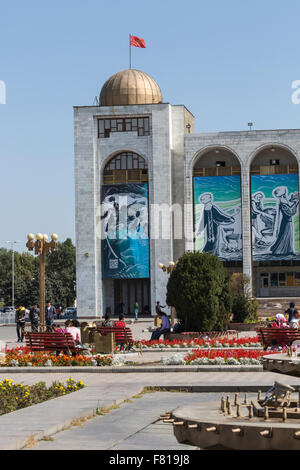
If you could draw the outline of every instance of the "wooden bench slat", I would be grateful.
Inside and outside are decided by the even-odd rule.
[[[33,351],[54,351],[58,352],[60,351],[77,352],[80,350],[76,346],[73,336],[69,333],[44,333],[26,332],[25,337],[26,345]]]

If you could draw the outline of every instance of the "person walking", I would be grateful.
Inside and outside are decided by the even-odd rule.
[[[51,301],[49,299],[45,308],[45,317],[46,327],[46,331],[51,332],[52,330],[52,326],[54,322],[55,314],[56,316],[56,311],[55,307],[51,305]]]
[[[26,316],[26,312],[25,308],[21,305],[18,305],[18,308],[16,309],[15,318],[17,331],[18,341],[16,342],[23,342],[24,336],[25,326]]]
[[[40,309],[39,309],[37,304],[35,303],[30,310],[29,317],[31,324],[31,331],[34,332],[38,332],[38,328],[40,319]]]
[[[134,308],[135,318],[136,322],[138,320],[139,306],[138,302],[136,300]]]

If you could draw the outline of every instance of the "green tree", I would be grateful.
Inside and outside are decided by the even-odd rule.
[[[59,243],[56,251],[46,256],[46,276],[45,283],[46,297],[51,299],[52,305],[66,307],[73,305],[76,297],[76,249],[69,238],[62,243]],[[35,302],[39,302],[39,257],[27,252],[20,253],[14,252],[15,280],[15,306],[19,303],[29,308]],[[12,299],[12,251],[5,248],[0,248],[0,298],[4,297],[4,305],[11,305]]]
[[[185,331],[200,331],[223,330],[227,329],[231,311],[231,298],[229,290],[229,280],[228,275],[221,261],[216,256],[206,253],[194,252],[196,253],[186,253],[181,257],[177,263],[176,268],[171,274],[167,286],[167,301],[168,305],[174,306]]]
[[[249,293],[247,287],[249,284],[249,278],[241,273],[233,273],[230,279],[230,289],[232,300],[232,305],[233,321],[240,323],[244,322],[249,323],[258,321],[258,303],[255,298],[252,298]]]
[[[70,238],[67,238],[64,243],[59,243],[57,249],[47,256],[46,267],[46,297],[50,299],[53,305],[65,308],[73,305],[76,297],[76,250]]]

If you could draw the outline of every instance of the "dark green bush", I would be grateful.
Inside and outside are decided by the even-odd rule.
[[[255,298],[252,298],[247,291],[247,286],[249,282],[247,277],[241,273],[234,273],[230,279],[230,289],[232,300],[232,306],[233,320],[234,322],[243,323],[243,322],[247,323],[254,322],[258,321],[258,304]]]
[[[231,298],[229,290],[229,280],[228,275],[222,263],[217,256],[206,253],[194,252],[196,253],[185,253],[178,261],[175,269],[171,274],[167,286],[167,304],[175,307],[177,315],[185,331],[201,331],[224,330],[228,329],[228,323],[231,313]]]

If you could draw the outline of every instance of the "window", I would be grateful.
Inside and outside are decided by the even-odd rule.
[[[286,274],[285,272],[283,273],[279,273],[279,286],[286,286]]]
[[[137,136],[146,136],[150,135],[149,117],[135,117],[131,118],[118,118],[98,119],[98,138],[109,138],[111,133],[118,132],[137,132]]]
[[[270,278],[271,276],[271,287],[277,287],[278,285],[278,273],[271,273]]]
[[[225,161],[216,161],[216,166],[219,167],[225,167]]]
[[[281,164],[280,163],[280,160],[278,159],[274,159],[270,160],[270,166],[277,165]]]
[[[132,152],[122,152],[111,159],[107,164],[104,170],[105,173],[108,170],[126,170],[139,169],[143,170],[147,169],[147,162],[141,157],[139,155]]]

